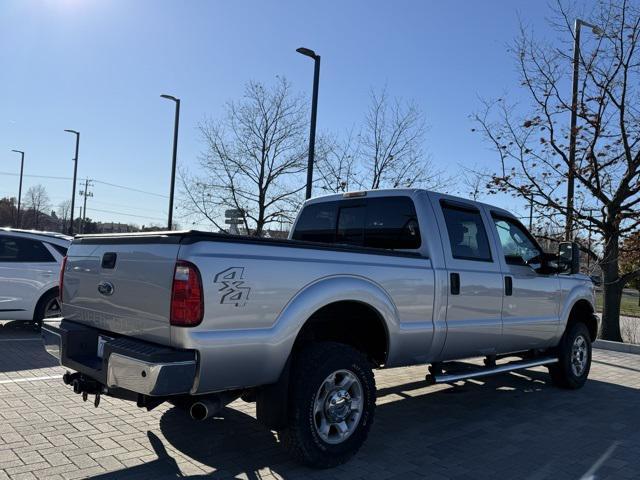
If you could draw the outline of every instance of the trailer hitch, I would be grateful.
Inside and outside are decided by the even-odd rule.
[[[82,396],[83,401],[87,401],[89,394],[95,394],[94,405],[97,409],[101,399],[101,394],[104,390],[104,386],[95,380],[86,377],[79,372],[73,373],[67,371],[63,376],[63,382],[68,385],[72,386],[74,393],[79,394]]]

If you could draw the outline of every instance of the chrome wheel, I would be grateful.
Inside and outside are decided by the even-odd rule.
[[[584,372],[586,368],[588,360],[588,346],[587,341],[582,335],[578,335],[574,340],[571,352],[571,366],[573,374],[577,377],[580,377]]]
[[[45,304],[44,313],[44,318],[52,318],[59,317],[61,313],[60,305],[57,298],[52,298]]]
[[[362,416],[363,402],[363,389],[360,381],[356,375],[348,370],[338,370],[327,377],[321,385],[316,395],[314,405],[314,425],[317,432],[323,441],[330,444],[339,444],[346,440],[356,429]]]

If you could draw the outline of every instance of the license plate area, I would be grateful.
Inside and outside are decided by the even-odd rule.
[[[98,336],[97,349],[97,355],[101,360],[104,356],[104,348],[105,344],[114,339],[111,337],[100,335]]]

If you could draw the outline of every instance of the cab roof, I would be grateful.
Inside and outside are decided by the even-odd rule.
[[[56,232],[52,232],[33,230],[19,229],[8,227],[0,228],[0,233],[8,233],[19,234],[26,237],[35,237],[39,238],[43,240],[48,239],[49,241],[56,240],[68,243],[72,241],[73,237]]]
[[[356,191],[334,194],[330,194],[312,198],[306,201],[303,206],[306,206],[311,204],[365,197],[369,198],[395,196],[408,196],[413,197],[420,194],[437,195],[442,198],[453,200],[474,205],[488,207],[493,211],[504,216],[515,218],[514,214],[502,208],[489,204],[472,200],[467,198],[424,189],[410,188],[397,188],[395,189],[380,189]]]

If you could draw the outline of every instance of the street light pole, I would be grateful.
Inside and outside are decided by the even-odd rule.
[[[64,131],[76,135],[75,153],[74,162],[73,185],[72,189],[71,210],[71,219],[69,229],[68,231],[69,235],[73,235],[74,225],[74,217],[75,197],[76,193],[77,173],[78,160],[79,146],[80,133],[77,131],[69,129],[65,129]]]
[[[308,161],[307,174],[306,193],[305,198],[307,199],[311,198],[312,191],[313,173],[315,150],[316,122],[317,114],[318,92],[319,86],[320,64],[321,57],[312,50],[302,47],[295,50],[301,54],[309,57],[314,60],[314,75],[312,99],[312,104],[310,128],[309,142]]]
[[[580,19],[576,19],[574,26],[574,41],[573,66],[571,116],[570,125],[569,160],[569,169],[567,179],[567,196],[565,234],[565,241],[571,241],[572,237],[573,224],[574,186],[575,181],[574,177],[577,135],[577,115],[578,93],[578,84],[580,57],[580,37],[582,25],[590,27],[595,35],[601,36],[604,32],[598,27]]]
[[[20,215],[21,199],[21,195],[23,178],[24,156],[24,151],[12,150],[12,152],[19,153],[21,154],[21,165],[20,172],[19,189],[19,193],[17,203],[16,225],[16,229],[20,227]]]
[[[172,166],[170,192],[169,206],[168,221],[168,230],[172,230],[172,225],[175,183],[175,178],[177,158],[177,149],[179,125],[180,105],[180,99],[170,95],[163,94],[161,97],[175,102],[175,113],[174,130],[173,145]]]

